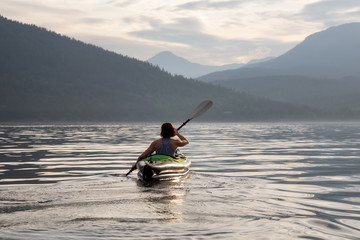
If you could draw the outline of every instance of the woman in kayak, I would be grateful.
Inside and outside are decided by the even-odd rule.
[[[154,152],[156,152],[156,154],[160,154],[174,156],[175,152],[178,147],[182,147],[188,144],[189,143],[187,139],[179,133],[177,131],[171,123],[164,123],[161,127],[161,134],[159,134],[163,137],[159,139],[152,142],[148,148],[138,157],[137,161],[131,168],[136,169],[136,164],[138,162]],[[180,139],[173,139],[170,137],[173,137],[176,136]]]

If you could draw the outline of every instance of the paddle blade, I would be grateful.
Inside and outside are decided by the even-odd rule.
[[[190,116],[190,120],[200,116],[201,115],[207,111],[213,104],[213,102],[209,100],[206,100],[201,103],[200,103],[198,107],[194,109]]]

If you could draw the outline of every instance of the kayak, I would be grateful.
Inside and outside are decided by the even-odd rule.
[[[191,164],[191,160],[190,160],[179,152],[175,153],[175,157],[167,155],[159,155],[157,154],[151,155],[138,162],[136,166],[139,171],[138,174],[139,179],[146,182],[160,180],[175,180],[179,179],[184,178],[189,174]]]

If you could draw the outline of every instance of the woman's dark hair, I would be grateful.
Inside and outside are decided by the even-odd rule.
[[[164,138],[168,138],[172,137],[176,135],[176,131],[174,127],[171,123],[164,123],[163,125],[162,123],[161,129],[161,133],[160,135]]]

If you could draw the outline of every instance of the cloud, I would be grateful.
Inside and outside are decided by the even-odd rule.
[[[7,7],[9,9],[13,9],[11,10],[16,11],[16,9],[19,14],[29,14],[29,15],[38,13],[57,14],[67,15],[72,14],[76,14],[83,13],[83,11],[75,8],[62,7],[56,6],[53,7],[47,4],[38,3],[33,1],[10,0],[2,0],[2,3],[3,7]]]
[[[208,40],[212,41],[210,35],[201,34],[202,26],[202,22],[194,18],[177,18],[167,22],[157,19],[150,19],[150,17],[147,21],[150,25],[151,29],[135,31],[130,32],[130,35],[143,38],[154,40],[168,41],[172,42],[185,43],[189,44],[199,39]]]
[[[106,20],[101,18],[81,18],[80,17],[79,22],[81,22],[85,24],[92,24],[90,25],[97,24],[102,24],[106,22]]]
[[[112,0],[105,3],[116,7],[127,7],[133,5],[134,5],[140,2],[140,0]]]
[[[237,7],[241,4],[242,4],[243,1],[238,0],[222,1],[214,1],[206,0],[203,0],[199,1],[193,1],[178,5],[176,9],[187,10],[206,9],[218,9],[216,10],[223,9],[227,9]]]
[[[309,21],[318,21],[323,22],[326,27],[355,21],[359,21],[360,9],[360,0],[324,0],[322,1],[306,5],[300,15]]]
[[[295,44],[294,42],[288,43],[261,38],[248,40],[243,40],[239,38],[225,38],[218,35],[205,33],[203,31],[203,23],[195,18],[190,19],[178,18],[170,22],[166,22],[159,20],[149,19],[151,28],[137,31],[129,32],[130,35],[137,39],[145,39],[152,42],[159,50],[170,50],[181,56],[192,56],[190,60],[201,63],[205,62],[205,58],[207,63],[217,64],[248,61],[253,58],[262,58],[271,55],[276,56],[285,52],[290,46]]]

